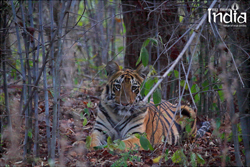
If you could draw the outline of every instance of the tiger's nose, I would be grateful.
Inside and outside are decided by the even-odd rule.
[[[128,103],[120,103],[124,106],[128,106],[130,104]]]

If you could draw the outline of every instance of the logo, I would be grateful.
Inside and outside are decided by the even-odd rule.
[[[213,22],[215,23],[219,22],[223,24],[224,27],[246,27],[247,19],[247,13],[245,12],[241,12],[241,13],[237,11],[239,9],[239,5],[237,3],[233,3],[230,10],[230,8],[208,8],[208,21],[209,23]]]

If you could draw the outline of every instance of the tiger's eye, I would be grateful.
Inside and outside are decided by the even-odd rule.
[[[136,86],[132,86],[132,90],[135,90],[139,87]]]
[[[117,90],[120,90],[121,86],[117,84],[115,85],[114,85]]]

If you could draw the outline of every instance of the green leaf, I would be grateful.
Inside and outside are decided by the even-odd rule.
[[[103,148],[107,148],[107,145],[100,145],[102,146],[98,146],[92,147],[96,150],[103,149]]]
[[[219,96],[222,103],[224,100],[224,94],[223,90],[219,90],[221,91],[218,91]],[[219,89],[223,89],[222,84],[219,86]]]
[[[82,118],[84,119],[83,122],[83,126],[85,126],[88,122],[86,117]]]
[[[205,81],[202,83],[203,91],[207,91],[209,89],[209,85],[208,87],[209,83],[207,79],[206,81]]]
[[[91,107],[91,102],[88,102],[87,105],[88,108]]]
[[[205,164],[205,161],[199,153],[196,153],[197,156],[197,160],[198,164]]]
[[[158,41],[154,38],[149,38],[152,43],[156,45],[158,45]]]
[[[110,151],[114,151],[114,147],[115,148],[112,140],[110,136],[107,138],[107,147]]]
[[[121,150],[125,150],[126,146],[124,142],[122,141],[121,140],[118,146],[119,149]]]
[[[241,142],[242,140],[242,135],[238,135],[238,141]]]
[[[150,43],[148,42],[151,42],[156,45],[158,44],[158,41],[156,39],[152,38],[150,38],[146,39],[143,43],[142,47],[146,48],[145,47]]]
[[[159,41],[160,39],[161,44],[163,44],[163,41],[161,36],[159,35],[158,34]]]
[[[196,103],[198,103],[200,100],[200,93],[199,93],[194,96],[195,102]]]
[[[83,119],[84,118],[83,113],[82,111],[80,114],[80,119]]]
[[[185,80],[181,80],[180,84],[183,88],[185,84]]]
[[[216,118],[216,128],[219,129],[221,125],[221,121],[220,118]]]
[[[29,130],[28,135],[29,138],[32,138],[32,132],[33,131]]]
[[[141,50],[140,55],[142,62],[142,63],[144,66],[145,68],[148,64],[149,58],[149,55],[147,49],[144,47],[142,47]]]
[[[191,93],[195,93],[199,92],[199,86],[197,84],[193,84],[191,88]]]
[[[165,154],[165,161],[169,160],[168,159],[169,149],[166,149]]]
[[[187,133],[190,133],[191,131],[191,125],[189,124],[187,124],[185,128]]]
[[[190,157],[192,166],[194,167],[197,166],[196,163],[196,154],[193,152],[192,152]]]
[[[222,103],[224,100],[224,92],[221,90],[222,91],[218,91],[219,96]]]
[[[176,70],[174,70],[174,72],[175,78],[179,78],[179,72]]]
[[[153,96],[154,105],[155,104],[157,105],[161,103],[161,92],[159,88],[158,88],[154,91]]]
[[[95,55],[90,58],[89,60],[90,60],[94,59],[97,55],[96,53]]]
[[[150,38],[149,38],[147,39],[143,42],[142,48],[143,46],[144,48],[149,44],[150,40]]]
[[[152,152],[154,150],[152,146],[146,137],[142,136],[140,138],[140,143],[143,149],[146,150],[150,149]]]
[[[145,82],[144,87],[143,87],[141,92],[145,94],[141,94],[144,96],[145,95],[146,96],[152,88],[155,82],[155,79],[154,78],[150,78]]]
[[[181,152],[182,151],[178,150],[173,154],[172,158],[171,158],[174,163],[180,163],[182,159],[181,156]]]
[[[180,84],[183,88],[185,84],[185,80],[181,80]],[[187,91],[188,88],[188,84],[186,84],[185,88]]]
[[[173,71],[171,71],[166,75],[170,77]]]
[[[159,163],[159,162],[162,158],[164,156],[161,155],[153,159],[153,163]]]
[[[136,67],[141,61],[141,53],[136,63]]]
[[[108,136],[107,141],[108,146],[109,144],[113,144],[113,142],[110,136]]]
[[[179,22],[181,23],[184,17],[183,16],[179,16]]]
[[[137,133],[133,135],[135,136],[135,137],[139,139],[140,139],[141,135],[138,133]]]
[[[86,146],[89,150],[91,144],[92,138],[89,136],[87,136],[86,139]]]
[[[119,53],[125,49],[123,48],[125,47],[121,46],[119,48],[118,46],[118,51]]]
[[[90,115],[88,108],[84,108],[84,111],[89,117]]]

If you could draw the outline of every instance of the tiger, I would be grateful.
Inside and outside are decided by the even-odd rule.
[[[101,99],[97,108],[97,112],[96,121],[93,127],[91,135],[90,134],[91,140],[90,147],[93,148],[97,146],[106,145],[107,143],[107,138],[110,136],[113,141],[119,139],[125,143],[126,148],[134,149],[136,145],[141,146],[139,138],[135,134],[146,134],[146,136],[152,145],[162,144],[166,140],[167,144],[172,145],[177,145],[182,139],[196,136],[197,130],[196,124],[197,120],[196,112],[191,108],[186,105],[176,106],[167,101],[162,100],[160,104],[156,106],[151,100],[149,103],[143,101],[141,93],[141,86],[149,71],[149,67],[144,67],[142,63],[134,70],[126,68],[121,70],[117,62],[111,61],[106,64],[106,70],[108,78],[108,81],[101,95]],[[188,134],[186,128],[186,127],[189,123],[190,127]],[[203,131],[198,134],[202,135]]]

